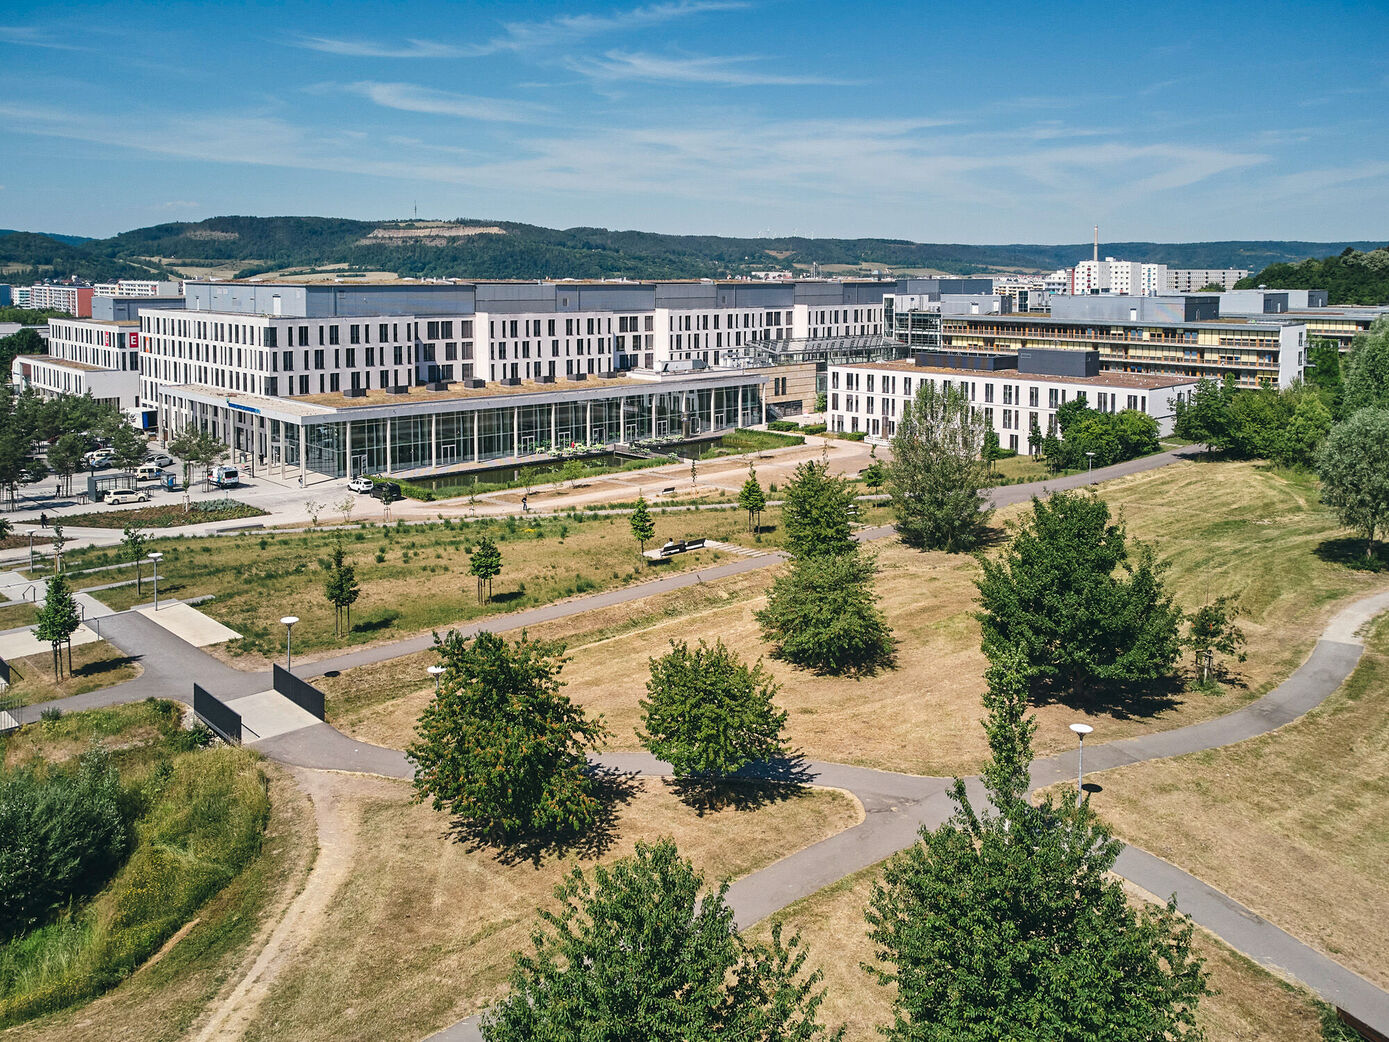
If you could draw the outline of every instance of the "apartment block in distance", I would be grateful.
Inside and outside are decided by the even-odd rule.
[[[936,348],[954,353],[1015,354],[1025,350],[1064,348],[1098,351],[1103,372],[1221,380],[1231,376],[1240,387],[1286,386],[1302,376],[1306,357],[1307,329],[1304,323],[1285,317],[1220,317],[1216,296],[1159,297],[1099,295],[1053,296],[1051,315],[945,315],[936,307],[903,311],[894,308],[892,336],[898,344],[909,349]]]
[[[1030,432],[1055,433],[1057,409],[1083,395],[1088,407],[1108,412],[1135,410],[1154,417],[1162,434],[1171,434],[1176,400],[1194,391],[1197,382],[1189,377],[1102,372],[1098,350],[1025,349],[1019,353],[957,353],[937,350],[916,351],[913,360],[831,366],[827,421],[834,431],[865,433],[869,442],[885,443],[893,436],[897,422],[923,382],[932,382],[938,389],[961,388],[998,434],[1001,446],[1027,456],[1031,453]]]

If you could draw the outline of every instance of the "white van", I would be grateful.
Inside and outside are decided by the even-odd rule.
[[[145,463],[138,467],[135,472],[135,477],[137,481],[161,481],[164,475],[163,471],[158,465],[151,463]]]

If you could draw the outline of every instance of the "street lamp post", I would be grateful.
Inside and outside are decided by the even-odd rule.
[[[1072,723],[1069,728],[1079,737],[1078,761],[1077,801],[1078,805],[1083,801],[1083,742],[1086,735],[1093,732],[1093,727],[1083,723]]]
[[[153,566],[154,610],[158,611],[158,565],[163,556],[162,552],[155,551],[148,554],[148,559],[152,562]]]
[[[1086,451],[1085,454],[1088,459],[1087,475],[1093,473],[1093,460],[1095,453],[1094,451]]]
[[[285,616],[280,619],[281,623],[286,626],[287,665],[286,667],[287,671],[292,670],[292,626],[301,620],[295,616]]]
[[[34,551],[33,547],[34,543],[34,533],[31,529],[29,533],[29,547],[30,569],[32,573],[34,567]]]
[[[434,678],[435,693],[437,697],[439,692],[440,680],[442,674],[446,671],[444,667],[437,665],[432,665],[427,668],[427,672]]]

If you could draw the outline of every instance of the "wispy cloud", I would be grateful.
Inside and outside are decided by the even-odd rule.
[[[503,23],[500,32],[488,40],[470,44],[450,44],[408,37],[399,43],[309,35],[301,36],[294,42],[304,48],[341,56],[405,59],[428,59],[478,57],[499,53],[550,48],[561,43],[616,32],[630,31],[700,14],[741,9],[748,5],[744,0],[672,0],[604,14],[582,13],[535,21],[515,21]]]
[[[567,62],[568,67],[590,78],[605,81],[630,80],[727,86],[784,85],[854,85],[857,81],[778,71],[775,60],[756,55],[675,57],[612,50],[597,59],[574,59]]]
[[[82,51],[86,48],[55,38],[44,27],[15,25],[0,25],[0,43],[69,51]]]
[[[327,83],[310,89],[315,93],[326,94],[340,90],[364,97],[382,107],[403,111],[455,117],[488,122],[517,123],[535,122],[551,114],[553,110],[541,104],[460,94],[402,82],[360,81],[339,86]]]

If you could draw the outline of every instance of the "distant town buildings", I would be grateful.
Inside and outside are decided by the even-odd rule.
[[[159,297],[176,298],[182,296],[182,283],[175,281],[136,280],[119,280],[115,282],[95,284],[92,288],[95,295],[111,297],[145,297],[150,298]]]

